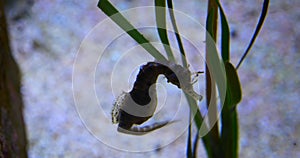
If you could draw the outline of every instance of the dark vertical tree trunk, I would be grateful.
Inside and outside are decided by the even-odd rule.
[[[20,72],[18,66],[13,58],[9,45],[9,41],[7,28],[5,16],[4,11],[3,0],[0,0],[0,157],[9,158],[27,158],[26,143],[26,135],[25,126],[23,118],[23,104],[21,95],[20,90],[20,78],[21,80]]]

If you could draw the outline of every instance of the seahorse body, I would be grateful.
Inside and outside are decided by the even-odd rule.
[[[124,133],[136,135],[141,135],[145,134],[162,127],[168,124],[168,121],[160,122],[148,126],[140,127],[133,125],[138,125],[143,123],[153,116],[157,105],[157,101],[156,90],[155,86],[151,86],[156,82],[158,75],[162,74],[166,77],[168,81],[175,85],[179,88],[191,88],[190,77],[190,72],[186,69],[179,65],[174,64],[172,65],[169,63],[163,64],[155,62],[148,62],[148,63],[140,67],[140,71],[136,78],[133,88],[130,92],[123,92],[117,99],[114,105],[112,112],[112,123],[119,123],[118,127],[118,131]],[[169,66],[173,68],[171,70]]]

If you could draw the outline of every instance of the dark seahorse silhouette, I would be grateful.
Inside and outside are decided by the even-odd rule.
[[[172,63],[168,62],[164,63],[153,62],[149,62],[146,64],[141,66],[132,90],[128,93],[129,92],[123,92],[117,99],[114,105],[112,112],[112,123],[118,123],[118,131],[123,133],[135,135],[142,135],[148,133],[164,126],[175,121],[164,121],[155,123],[151,125],[140,127],[134,125],[139,125],[143,123],[153,116],[157,105],[157,101],[156,90],[155,86],[152,86],[156,81],[159,75],[163,74],[167,79],[167,81],[175,85],[183,90],[198,100],[201,100],[202,96],[193,91],[191,81],[191,74],[189,70],[179,65]]]

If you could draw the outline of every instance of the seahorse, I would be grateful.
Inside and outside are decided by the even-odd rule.
[[[146,64],[141,66],[132,90],[129,92],[124,92],[119,96],[114,104],[112,112],[112,121],[114,124],[118,123],[118,131],[123,133],[135,135],[142,135],[163,127],[168,124],[176,121],[164,121],[155,123],[151,125],[140,127],[134,125],[139,125],[143,123],[153,116],[157,105],[156,87],[152,86],[156,81],[158,76],[162,74],[166,77],[168,82],[170,82],[183,90],[197,99],[201,101],[202,97],[192,90],[191,78],[191,74],[188,69],[184,68],[180,65],[168,62],[164,63],[153,62],[149,62]]]

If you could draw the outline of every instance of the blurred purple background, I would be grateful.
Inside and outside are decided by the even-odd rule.
[[[145,153],[129,153],[113,149],[100,142],[86,129],[76,111],[72,93],[72,68],[76,53],[83,39],[93,27],[107,17],[97,7],[97,1],[64,0],[43,1],[39,0],[10,1],[7,8],[7,12],[13,53],[20,66],[23,73],[23,85],[22,89],[25,105],[24,112],[29,142],[29,154],[30,158],[49,157],[70,157],[74,158],[87,157],[172,157],[185,157],[186,145],[186,133],[171,144],[159,150]],[[238,105],[240,128],[240,157],[244,158],[261,157],[300,157],[300,112],[299,107],[300,99],[300,77],[299,73],[300,65],[299,41],[300,37],[300,14],[299,10],[300,4],[299,0],[284,1],[280,0],[272,0],[270,4],[269,13],[262,30],[250,54],[238,71],[243,86],[243,101]],[[232,0],[228,1],[221,1],[228,19],[232,33],[231,46],[232,62],[236,64],[249,42],[261,10],[262,0],[247,1],[243,0]],[[182,11],[196,19],[203,24],[206,16],[206,1],[190,1],[186,3],[179,0],[174,0],[174,6],[176,10]],[[153,5],[153,1],[145,0],[112,0],[118,9],[123,10],[136,7]],[[198,157],[205,157],[205,151],[200,144]],[[112,137],[110,141],[119,141]],[[106,38],[104,33],[101,38]]]

